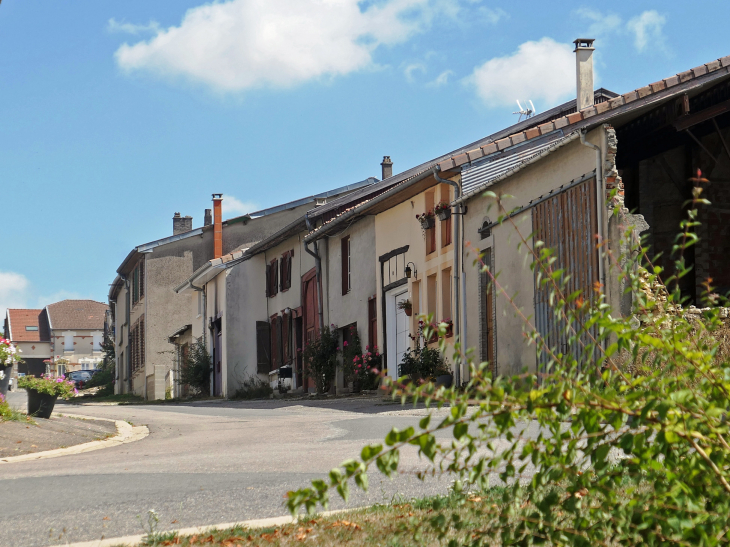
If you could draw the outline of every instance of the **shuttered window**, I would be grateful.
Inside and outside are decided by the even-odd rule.
[[[274,259],[268,264],[266,271],[266,281],[267,289],[266,296],[271,297],[275,296],[278,292],[278,277],[279,271],[278,264],[278,260]]]
[[[281,317],[277,316],[271,317],[271,370],[276,370],[281,366],[281,362],[282,322]]]
[[[140,299],[144,297],[145,293],[145,262],[143,258],[138,264],[139,278],[139,295]]]
[[[269,321],[256,321],[256,328],[257,350],[257,373],[268,373],[271,369],[271,327]]]
[[[342,295],[347,294],[351,288],[351,272],[350,268],[351,264],[350,249],[350,237],[347,236],[341,239],[341,268],[342,290]]]
[[[282,333],[282,356],[283,354],[282,364],[286,365],[290,363],[292,359],[291,350],[291,313],[283,313],[281,319],[282,327],[281,331]]]
[[[281,290],[282,292],[288,290],[291,286],[291,282],[292,260],[294,253],[293,249],[283,254],[280,263]]]

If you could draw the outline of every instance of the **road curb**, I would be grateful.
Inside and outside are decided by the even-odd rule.
[[[89,416],[63,413],[67,417],[101,421],[110,421],[115,423],[117,430],[117,435],[107,439],[89,442],[69,447],[34,453],[4,458],[0,459],[0,465],[5,464],[45,459],[77,454],[98,450],[137,441],[142,439],[149,435],[149,429],[145,426],[133,426],[126,422],[121,420],[114,420],[103,418],[97,418]]]
[[[295,522],[296,519],[290,516],[276,517],[250,520],[237,522],[186,528],[174,530],[168,530],[160,531],[160,533],[167,533],[174,532],[181,536],[187,536],[197,534],[204,534],[214,530],[221,530],[230,529],[235,527],[256,528],[264,528],[274,526],[279,526]],[[54,547],[136,547],[145,539],[146,534],[111,538],[53,546]],[[327,516],[362,509],[363,507],[345,509],[322,512],[317,514],[321,516]]]

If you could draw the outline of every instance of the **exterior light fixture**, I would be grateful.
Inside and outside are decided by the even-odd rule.
[[[405,269],[404,274],[405,272],[405,277],[409,279],[413,276],[414,279],[417,279],[417,270],[415,265],[413,262],[409,262],[406,266]],[[413,268],[410,267],[411,263],[413,266]]]

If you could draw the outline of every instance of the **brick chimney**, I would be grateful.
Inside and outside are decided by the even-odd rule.
[[[216,194],[212,194],[213,204],[213,214],[214,236],[214,259],[220,258],[223,254],[222,249],[222,194]]]
[[[382,181],[392,176],[392,169],[393,163],[390,158],[390,156],[384,156],[381,163],[382,171]]]
[[[593,61],[592,57],[594,49],[593,45],[594,39],[580,38],[574,41],[575,46],[576,62],[577,102],[577,111],[594,105]]]
[[[204,218],[204,226],[209,226],[213,223],[212,216],[212,209],[205,209]]]
[[[179,212],[175,212],[173,218],[173,235],[176,235],[192,230],[193,217],[189,216],[181,217],[181,214]]]

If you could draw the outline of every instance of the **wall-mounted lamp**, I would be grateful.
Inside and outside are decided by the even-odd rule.
[[[291,314],[291,309],[290,307],[286,307],[284,311],[284,313],[288,315]]]
[[[414,279],[417,279],[417,270],[415,264],[412,262],[410,262],[406,265],[405,270],[405,277],[409,279],[413,276]],[[411,264],[413,265],[413,269],[412,270],[410,266]]]

